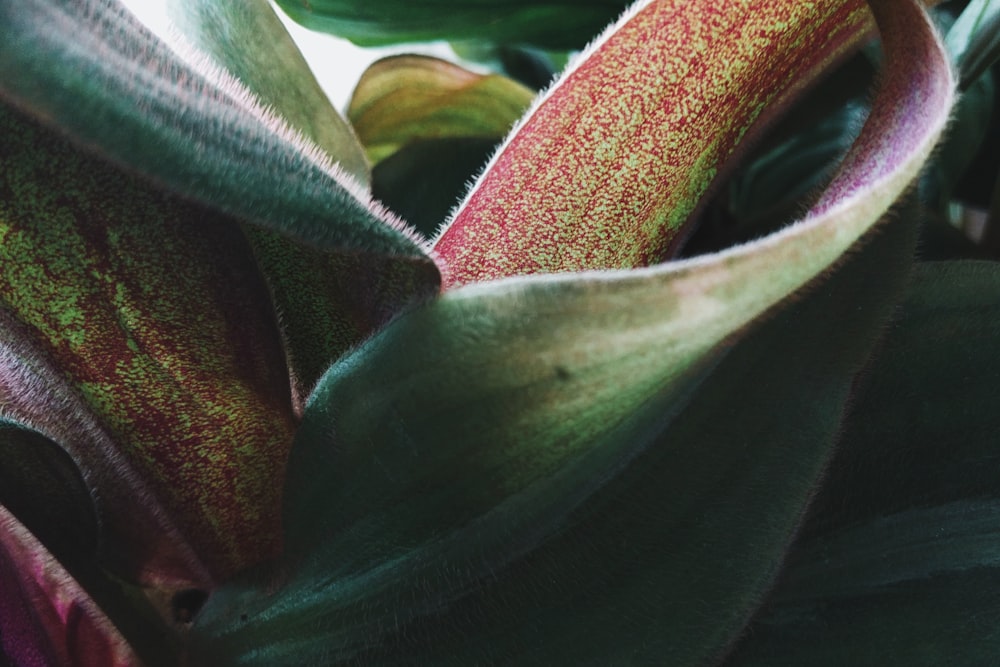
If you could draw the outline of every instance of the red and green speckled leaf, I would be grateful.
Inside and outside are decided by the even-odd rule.
[[[295,404],[299,408],[317,379],[343,352],[359,343],[396,313],[438,291],[439,278],[433,264],[421,258],[385,255],[360,251],[326,252],[275,230],[247,225],[245,230],[276,304],[293,382]],[[267,0],[237,1],[171,0],[168,11],[184,35],[180,53],[188,53],[193,43],[239,78],[260,100],[282,114],[289,123],[337,160],[341,167],[360,182],[367,183],[370,177],[366,155],[349,124],[334,110]]]
[[[434,245],[448,287],[506,276],[537,273],[646,266],[668,258],[688,232],[686,225],[707,191],[735,157],[744,139],[862,38],[873,25],[864,1],[777,2],[756,4],[732,0],[713,3],[661,0],[638,3],[567,70],[556,84],[543,95],[496,155]]]
[[[284,464],[294,428],[288,375],[270,298],[239,227],[227,219],[149,188],[142,182],[82,153],[19,113],[0,106],[0,153],[6,157],[0,169],[0,416],[35,430],[62,446],[74,460],[91,492],[101,524],[101,557],[122,576],[165,586],[204,586],[278,553],[280,547],[279,504]]]
[[[22,524],[0,504],[0,643],[0,661],[20,667],[133,667],[141,662],[116,628],[75,581]]]
[[[914,0],[880,0],[872,5],[883,34],[885,68],[872,112],[838,174],[807,219],[758,242],[713,255],[634,270],[521,276],[464,286],[397,320],[329,370],[309,400],[290,461],[285,497],[286,564],[275,581],[242,581],[216,592],[194,628],[203,665],[239,660],[244,664],[359,663],[516,664],[709,664],[736,636],[773,577],[822,469],[855,377],[897,296],[914,247],[896,221],[848,259],[844,253],[879,221],[913,182],[944,128],[955,96],[949,62],[926,14]],[[798,303],[788,297],[824,271],[833,275]],[[774,350],[786,351],[786,363],[773,364]],[[664,530],[663,516],[672,516],[677,531]],[[746,343],[723,355],[743,335]]]
[[[527,109],[535,95],[533,91],[505,76],[477,74],[443,60],[425,56],[405,55],[386,58],[376,62],[364,72],[354,91],[347,112],[349,118],[373,163],[377,163],[411,142],[420,140],[461,137],[494,138],[498,140],[505,135]]]

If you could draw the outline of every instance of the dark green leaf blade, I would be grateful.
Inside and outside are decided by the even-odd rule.
[[[323,248],[344,248],[426,259],[421,239],[404,224],[371,200],[365,188],[335,164],[337,157],[328,155],[290,129],[285,120],[266,109],[240,82],[197,52],[183,59],[152,34],[115,0],[85,0],[65,4],[33,0],[0,5],[0,97],[83,143],[183,196],[194,198],[246,221],[274,229]]]
[[[965,501],[932,508],[909,510],[832,534],[801,548],[774,596],[771,609],[752,624],[747,640],[726,664],[732,667],[802,665],[824,666],[894,664],[933,667],[946,664],[961,667],[992,664],[1000,650],[1000,603],[996,593],[1000,580],[1000,504],[994,499],[987,501]]]
[[[436,2],[428,3],[409,0],[378,0],[363,2],[355,0],[277,0],[277,4],[294,20],[309,28],[345,37],[360,45],[367,46],[405,42],[476,38],[505,43],[530,43],[556,49],[578,49],[583,47],[630,3],[626,0],[589,0],[585,2],[568,2],[561,0],[525,3],[514,0],[469,0],[447,3]]]
[[[571,434],[589,427],[538,403],[541,397],[567,383],[591,412],[602,399],[594,389],[606,380],[582,361],[564,368],[547,366],[580,353],[571,333],[553,334],[551,348],[525,332],[556,316],[539,310],[534,321],[500,308],[510,346],[536,347],[522,362],[543,369],[531,376],[522,368],[523,385],[500,388],[491,364],[426,357],[427,374],[382,378],[381,392],[358,382],[374,359],[345,372],[339,389],[321,388],[317,396],[330,401],[328,414],[309,413],[289,487],[290,560],[274,594],[259,591],[271,581],[230,587],[210,600],[197,627],[206,664],[236,657],[276,666],[321,659],[329,664],[435,663],[602,664],[637,663],[702,664],[731,641],[769,583],[828,454],[851,383],[902,286],[913,243],[912,224],[897,223],[874,238],[825,283],[735,348],[697,389],[690,405],[676,416],[686,390],[654,392],[631,419],[617,424],[612,414],[571,457]],[[322,496],[305,496],[300,485],[304,469],[330,471]],[[520,413],[536,408],[555,414],[549,426],[530,428]],[[449,389],[443,379],[460,368],[462,381]],[[490,409],[505,410],[509,421],[497,427]],[[484,339],[464,333],[465,344],[481,345]],[[661,437],[648,437],[676,415]],[[774,349],[783,350],[783,364],[773,364]],[[520,364],[517,354],[507,354],[504,364]]]
[[[996,405],[1000,391],[1000,268],[996,263],[968,262],[921,264],[901,310],[861,384],[823,488],[809,511],[800,537],[764,613],[755,622],[729,663],[733,665],[839,665],[843,664],[972,665],[989,664],[1000,651],[1000,601],[995,592],[1000,580],[1000,450],[997,446],[1000,418]]]
[[[336,158],[342,168],[363,183],[368,181],[368,166],[362,149],[349,125],[331,105],[298,49],[267,0],[168,0],[168,13],[186,40],[213,58],[241,81],[266,104],[275,110],[320,147]]]
[[[468,185],[488,161],[501,139],[463,137],[459,138],[422,140],[409,144],[380,162],[372,171],[372,191],[374,196],[413,225],[420,232],[430,237],[436,233],[468,189]]]

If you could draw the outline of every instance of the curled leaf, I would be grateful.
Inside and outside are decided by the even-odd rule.
[[[446,61],[431,57],[407,55],[386,58],[376,62],[363,74],[354,91],[348,109],[348,116],[372,160],[376,164],[409,143],[421,140],[453,138],[501,138],[527,109],[534,96],[533,91],[503,76],[476,74]]]
[[[771,578],[819,471],[855,371],[864,357],[892,296],[854,284],[867,305],[830,297],[864,335],[846,335],[849,346],[818,346],[836,359],[836,386],[825,372],[794,364],[767,367],[792,376],[762,385],[769,391],[789,390],[774,405],[803,398],[798,384],[809,377],[830,401],[805,401],[812,413],[798,426],[761,408],[739,413],[763,442],[784,443],[784,435],[827,426],[802,440],[812,448],[800,471],[778,477],[797,486],[792,509],[760,512],[768,547],[752,525],[738,542],[754,550],[755,567],[744,569],[741,548],[732,555],[729,533],[698,530],[717,517],[683,493],[667,502],[671,489],[705,484],[722,494],[708,508],[729,501],[729,473],[741,480],[728,517],[739,517],[752,498],[775,497],[768,482],[736,465],[720,480],[703,467],[671,467],[671,455],[710,431],[745,455],[751,436],[714,428],[719,401],[697,402],[701,391],[731,395],[734,378],[773,377],[753,362],[784,346],[757,340],[720,362],[720,353],[771,309],[830,267],[883,216],[914,179],[943,129],[953,98],[950,67],[927,16],[913,0],[895,0],[874,5],[888,63],[873,111],[838,176],[807,219],[764,240],[707,257],[634,270],[518,277],[467,285],[405,315],[331,369],[310,399],[294,449],[285,501],[288,552],[282,578],[233,584],[208,603],[198,629],[204,664],[238,658],[267,664],[292,664],[304,655],[327,662],[389,664],[419,655],[426,661],[552,663],[558,659],[603,664],[652,661],[673,650],[671,664],[705,664],[729,643]],[[684,567],[664,567],[677,547],[659,519],[663,513],[678,521],[665,524],[692,536]],[[907,264],[911,248],[890,235],[880,247],[896,267]],[[808,316],[809,329],[781,330],[789,341],[831,333],[821,320]],[[700,622],[708,590],[725,619]],[[726,552],[716,568],[698,569],[713,544]],[[637,513],[634,495],[657,500],[654,511]],[[665,466],[646,478],[648,456]],[[607,572],[608,553],[616,554],[620,568]],[[680,627],[681,637],[663,640],[665,632]],[[803,351],[803,363],[822,360]],[[692,446],[703,457],[712,448]]]
[[[36,431],[62,446],[74,460],[94,498],[101,525],[101,557],[121,575],[153,583],[203,586],[276,553],[281,544],[277,500],[293,427],[289,381],[269,296],[238,226],[229,219],[150,188],[146,183],[81,153],[62,138],[6,107],[0,107],[0,152],[7,158],[0,167],[0,333],[0,416]]]
[[[33,536],[0,504],[0,591],[0,656],[19,666],[32,667],[133,667],[139,664],[138,658],[115,627],[74,580]]]
[[[731,162],[742,140],[863,37],[872,24],[863,1],[826,0],[814,3],[780,2],[751,7],[732,1],[713,3],[639,2],[578,59],[538,101],[495,156],[435,243],[436,255],[445,269],[445,288],[512,275],[644,266],[668,258],[688,232],[687,225],[709,187]]]

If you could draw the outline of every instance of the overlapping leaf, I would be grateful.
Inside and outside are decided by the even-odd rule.
[[[913,243],[912,225],[902,224],[877,237],[828,282],[734,349],[698,388],[683,412],[684,392],[661,391],[632,412],[632,418],[612,423],[609,407],[591,420],[561,409],[557,396],[574,395],[591,410],[604,398],[601,382],[655,361],[655,354],[623,365],[598,343],[633,344],[626,335],[585,344],[587,314],[539,336],[561,318],[550,310],[523,324],[533,300],[505,320],[510,383],[499,384],[503,369],[479,352],[476,365],[444,360],[448,353],[470,355],[462,346],[488,344],[471,331],[504,317],[499,307],[468,322],[456,343],[417,372],[408,368],[376,387],[361,363],[343,370],[328,398],[332,416],[319,419],[303,436],[298,481],[308,466],[313,479],[322,467],[326,494],[306,498],[289,487],[296,514],[288,524],[303,539],[321,545],[290,565],[294,575],[275,596],[261,592],[257,581],[219,591],[198,620],[202,665],[240,658],[249,664],[290,665],[307,658],[331,664],[503,664],[704,663],[731,641],[769,583],[831,447],[851,384],[902,284]],[[617,303],[601,315],[634,321],[637,313],[670,305],[640,302],[631,313]],[[524,412],[540,403],[556,417],[532,430]],[[633,327],[636,347],[650,341]],[[783,351],[783,364],[772,361],[775,348]]]
[[[294,401],[298,410],[317,380],[333,361],[387,322],[395,314],[436,292],[439,280],[433,265],[418,258],[394,258],[366,252],[325,252],[268,229],[247,226],[246,232],[271,291],[277,309],[292,377]],[[366,156],[351,127],[331,105],[268,2],[203,2],[199,0],[172,0],[169,11],[186,39],[180,46],[182,54],[190,51],[190,42],[222,64],[264,102],[338,161],[341,167],[363,184],[371,180]]]
[[[368,166],[363,152],[350,127],[331,105],[295,44],[266,0],[168,0],[168,10],[171,18],[187,43],[193,45],[224,67],[260,99],[336,160],[344,170],[362,183],[368,181]],[[181,43],[180,48],[182,55],[185,50]]]
[[[444,39],[466,39],[473,37],[500,42],[521,43],[529,42],[554,48],[581,48],[629,4],[624,0],[588,0],[584,2],[568,2],[564,0],[548,0],[526,3],[515,0],[461,0],[453,2],[430,2],[407,0],[311,0],[306,3],[299,0],[277,0],[277,4],[293,19],[309,28],[342,36],[362,45],[370,45]]]
[[[340,248],[425,259],[418,236],[372,201],[364,188],[335,164],[339,156],[329,156],[289,128],[284,120],[267,110],[240,82],[205,58],[180,58],[113,0],[83,0],[61,3],[36,1],[0,4],[0,97],[45,120],[82,143],[188,197],[192,197],[244,220],[289,234],[321,248]]]
[[[955,262],[922,265],[896,320],[864,378],[842,433],[842,444],[769,604],[729,663],[733,665],[828,665],[903,662],[909,665],[988,664],[1000,651],[1000,602],[995,593],[1000,577],[1000,487],[998,480],[1000,413],[994,408],[1000,382],[1000,271],[994,263]]]
[[[777,109],[860,39],[871,25],[863,1],[808,3],[775,3],[738,11],[732,3],[640,2],[570,67],[559,82],[543,95],[498,153],[435,244],[435,252],[444,266],[446,287],[510,275],[645,266],[669,257],[688,232],[687,225],[709,187],[730,163],[740,143]]]
[[[534,97],[533,91],[503,76],[476,74],[446,61],[430,57],[409,55],[384,58],[368,68],[356,86],[347,113],[374,164],[417,140],[472,137],[501,139],[522,115]]]
[[[288,375],[269,297],[240,229],[228,219],[153,190],[141,181],[89,157],[20,114],[0,106],[0,151],[5,157],[0,174],[0,263],[0,416],[30,428],[62,446],[75,462],[92,494],[101,526],[100,557],[122,575],[167,585],[204,585],[276,553],[280,545],[278,498],[293,427]]]
[[[839,174],[807,220],[760,242],[704,258],[633,271],[526,277],[462,287],[402,318],[331,369],[311,398],[293,455],[285,506],[289,553],[280,592],[272,597],[250,582],[218,594],[200,621],[206,661],[236,658],[286,665],[305,656],[330,662],[422,659],[460,664],[514,660],[547,664],[570,655],[578,662],[645,662],[671,648],[675,664],[704,663],[729,642],[771,576],[820,468],[853,375],[893,298],[847,271],[850,293],[864,295],[855,305],[840,292],[811,312],[842,311],[848,347],[819,344],[788,364],[770,364],[770,353],[794,347],[770,340],[746,343],[696,390],[697,381],[718,359],[719,346],[830,265],[888,209],[916,175],[945,123],[951,102],[951,72],[923,12],[908,0],[877,4],[889,64],[872,115]],[[720,435],[720,453],[703,444],[719,420],[719,394],[768,373],[782,375],[761,389],[782,394],[776,405],[804,400],[819,413],[736,410],[736,424],[753,423],[779,459],[799,450],[787,438],[810,442],[797,473],[775,473],[785,492],[774,493],[772,479],[749,472],[732,495],[690,506],[678,499],[715,497],[707,489],[688,495],[690,484],[721,488],[710,468],[750,446],[740,428]],[[820,316],[780,320],[786,340],[820,340],[837,334]],[[749,530],[743,514],[755,498],[761,521],[736,541],[759,549],[746,567],[732,564],[733,533]],[[891,236],[866,266],[871,270],[907,263],[908,245]],[[672,533],[691,535],[687,572],[669,559]],[[607,553],[627,550],[615,575],[627,574],[620,588],[606,578]],[[709,603],[721,615],[700,625],[688,605]],[[813,402],[800,385],[810,376],[827,400]],[[672,453],[688,448],[704,467],[697,473],[685,454],[673,469]],[[694,392],[692,405],[660,439],[657,435]],[[651,456],[662,474],[642,479]],[[710,552],[715,568],[697,573]],[[483,628],[501,628],[495,637],[476,634]],[[711,522],[719,505],[734,509]],[[705,533],[687,527],[705,521]],[[572,606],[573,619],[557,612]],[[845,19],[831,10],[827,21]],[[665,512],[676,522],[657,522]]]
[[[132,667],[138,664],[138,658],[115,627],[72,578],[34,537],[0,504],[0,591],[0,659],[20,667],[45,667],[51,665],[73,665],[81,667]]]

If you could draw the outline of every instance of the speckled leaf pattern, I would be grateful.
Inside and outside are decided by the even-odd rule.
[[[268,230],[249,227],[246,231],[260,267],[268,282],[277,311],[291,377],[294,407],[299,413],[310,391],[333,362],[368,338],[397,315],[437,295],[441,278],[434,265],[421,260],[375,254],[341,252],[327,253]]]
[[[349,403],[366,395],[369,389],[347,389],[356,373],[377,396],[383,388],[413,382],[427,369],[434,369],[425,383],[458,392],[469,375],[491,387],[479,428],[491,427],[506,451],[516,452],[534,433],[547,438],[558,432],[560,445],[524,468],[535,475],[554,468],[597,433],[627,417],[658,392],[677,389],[711,351],[831,265],[876,222],[911,183],[943,130],[953,99],[951,74],[941,44],[923,12],[906,0],[878,5],[886,29],[884,81],[870,116],[840,171],[807,219],[759,241],[712,255],[635,270],[532,276],[480,283],[447,292],[439,300],[397,321],[349,359],[333,368],[312,400],[318,415],[329,409],[364,430],[363,412],[380,409],[387,399],[364,399],[364,408],[342,412]],[[294,517],[326,494],[326,485],[303,474],[290,486],[286,509]],[[324,452],[315,445],[296,449],[300,470],[314,470],[318,465],[301,463]],[[290,526],[291,543],[313,539],[309,531]],[[514,389],[545,380],[536,396]],[[298,436],[309,441],[313,421],[307,417]],[[413,354],[417,340],[425,345],[422,355]],[[353,500],[364,508],[364,491]],[[564,374],[573,382],[551,383]]]
[[[519,0],[461,0],[448,2],[415,0],[277,0],[277,4],[292,18],[307,27],[345,37],[362,46],[443,39],[468,39],[472,37],[498,42],[531,43],[559,49],[581,48],[628,5],[627,0],[542,0],[526,3]]]
[[[429,260],[422,249],[423,238],[372,200],[365,187],[335,164],[335,160],[268,109],[245,86],[202,54],[190,53],[183,59],[149,32],[115,0],[30,1],[0,4],[0,98],[57,127],[76,141],[186,197],[193,198],[248,222],[270,228],[322,248],[340,248]]]
[[[365,183],[368,179],[368,167],[364,154],[350,126],[331,105],[298,49],[267,0],[168,0],[168,10],[171,18],[185,40],[213,58],[235,76],[265,104],[271,107],[320,147],[349,174]]]
[[[135,667],[140,664],[138,658],[115,627],[73,579],[22,524],[0,504],[0,592],[0,659],[20,667]]]
[[[441,59],[423,56],[406,55],[389,57],[376,62],[365,71],[354,90],[347,112],[349,118],[372,161],[376,164],[408,144],[419,140],[453,138],[502,138],[527,109],[535,95],[533,91],[507,77],[496,74],[478,74]]]
[[[307,478],[326,492],[296,506],[286,525],[316,545],[290,561],[274,595],[238,585],[223,588],[207,606],[197,627],[199,666],[241,659],[252,665],[297,665],[305,658],[331,664],[704,665],[733,638],[769,583],[828,456],[854,378],[903,287],[915,240],[913,220],[901,220],[876,234],[833,275],[730,350],[693,391],[661,392],[618,422],[601,383],[616,372],[615,346],[643,345],[625,335],[589,345],[581,313],[561,327],[553,325],[558,299],[543,310],[526,298],[523,311],[501,308],[464,313],[439,324],[465,341],[486,342],[489,321],[511,342],[491,360],[455,345],[379,382],[379,372],[415,351],[405,336],[347,368],[320,390],[330,402],[312,405],[295,455],[306,455],[290,470],[290,502],[303,501],[297,482]],[[608,328],[635,323],[635,314],[670,306],[643,302],[632,312],[605,313]],[[599,414],[591,420],[552,405],[563,391]],[[623,377],[657,361],[653,353],[621,368]],[[550,423],[529,419],[534,408],[555,413]],[[773,364],[773,349],[781,349],[784,363]],[[509,433],[494,419],[508,414]],[[656,335],[633,326],[635,338]]]
[[[225,218],[150,189],[138,180],[90,158],[21,115],[0,106],[0,151],[5,157],[0,174],[0,390],[2,415],[46,435],[70,453],[92,492],[101,524],[101,556],[122,575],[165,585],[205,585],[277,553],[280,546],[278,501],[293,424],[289,380],[269,296],[238,226]]]
[[[758,3],[734,0],[713,3],[660,0],[639,3],[575,62],[516,128],[434,246],[449,286],[519,274],[644,266],[666,259],[688,232],[685,226],[715,178],[727,168],[742,139],[768,117],[768,108],[778,108],[861,38],[872,23],[862,0]]]
[[[292,378],[295,404],[298,408],[324,370],[345,351],[367,337],[394,314],[436,292],[440,281],[432,262],[403,255],[383,255],[350,248],[330,252],[289,237],[279,231],[248,225],[245,231],[271,290],[279,318]],[[281,114],[362,184],[371,178],[365,153],[349,124],[334,110],[269,3],[264,0],[236,1],[171,0],[170,12],[186,39],[221,63],[265,103]]]
[[[200,621],[207,665],[223,656],[286,665],[306,655],[329,662],[394,664],[425,648],[424,661],[551,663],[573,653],[573,664],[643,663],[676,650],[672,664],[705,664],[731,642],[774,575],[829,450],[808,459],[809,474],[780,472],[781,483],[800,483],[792,508],[761,510],[760,527],[776,540],[767,547],[743,515],[757,499],[789,498],[741,465],[724,474],[742,483],[717,487],[736,492],[729,525],[716,512],[723,498],[692,503],[690,560],[669,568],[650,542],[650,525],[602,513],[636,491],[629,473],[659,429],[668,426],[659,444],[668,449],[715,435],[744,455],[755,437],[775,445],[776,461],[805,453],[790,440],[829,447],[854,377],[894,298],[848,268],[844,276],[859,301],[830,296],[842,316],[822,323],[831,306],[806,299],[816,317],[789,317],[787,334],[789,343],[763,342],[747,359],[738,348],[734,360],[717,356],[780,305],[787,308],[790,295],[837,262],[909,187],[945,126],[954,96],[950,67],[928,17],[913,0],[893,0],[873,5],[883,36],[886,65],[870,117],[831,184],[807,219],[760,241],[714,255],[634,270],[518,277],[467,285],[403,317],[333,367],[310,398],[291,458],[285,500],[286,560],[275,594],[236,584],[211,601]],[[758,408],[743,412],[747,390],[733,392],[735,377],[751,384],[771,372],[792,374],[777,406],[803,402],[801,412]],[[674,615],[654,605],[635,614],[653,626],[631,620],[629,612],[654,581],[686,589],[687,603]],[[871,272],[908,263],[913,247],[887,230],[873,242],[881,250],[866,258]],[[606,557],[593,554],[598,538],[609,553],[639,544],[620,564],[623,570],[649,562],[651,568],[620,589],[616,570],[608,577]],[[837,358],[838,377],[797,363],[770,364],[771,353],[792,348],[792,341],[806,341],[800,364]],[[644,480],[652,494],[713,481],[680,462],[675,486],[659,476]],[[691,605],[704,610],[707,589],[727,599],[722,616],[692,614]],[[713,544],[723,549],[716,567],[699,570]],[[575,532],[592,518],[612,536]],[[719,418],[720,395],[744,402]],[[847,347],[810,343],[827,335],[851,342]],[[735,532],[743,533],[747,548],[731,551]],[[758,390],[780,392],[781,383],[764,380]],[[692,422],[685,422],[684,405],[694,405]],[[685,628],[707,633],[697,643]],[[725,368],[736,375],[712,383]],[[822,390],[831,401],[813,401]],[[705,523],[721,532],[699,532]]]

